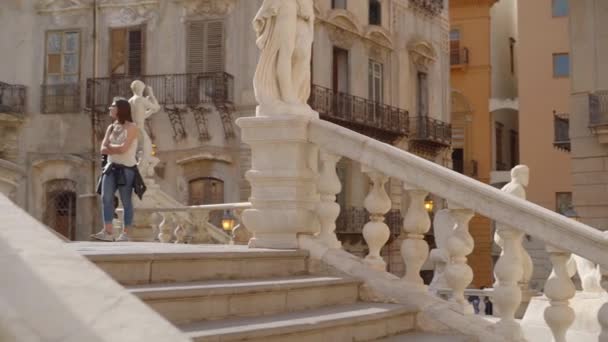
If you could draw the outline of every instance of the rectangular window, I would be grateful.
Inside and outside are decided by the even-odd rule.
[[[504,171],[507,169],[503,159],[503,124],[499,123],[500,122],[495,122],[495,139],[496,147],[495,145],[496,151],[496,171]]]
[[[509,40],[510,60],[510,68],[511,74],[514,74],[515,72],[515,44],[516,40],[514,38],[510,37]]]
[[[349,86],[349,66],[348,62],[349,58],[349,51],[340,48],[334,47],[333,50],[333,61],[332,84],[333,90],[336,92],[347,93],[350,91]]]
[[[518,132],[513,130],[510,130],[510,147],[511,167],[514,167],[519,164],[519,149],[518,136]]]
[[[464,156],[463,149],[461,148],[454,148],[452,154],[452,158],[453,170],[462,174],[464,173]]]
[[[383,66],[382,64],[372,60],[369,60],[369,77],[368,81],[369,99],[378,104],[383,103]]]
[[[461,58],[460,47],[460,30],[458,29],[452,29],[450,32],[450,64],[453,65],[457,65],[462,64]]]
[[[187,38],[187,73],[212,73],[224,71],[224,23],[220,20],[215,20],[211,21],[194,21],[188,23]]]
[[[381,5],[379,0],[370,0],[369,3],[369,24],[372,25],[381,25]]]
[[[80,32],[75,30],[68,30],[64,31],[48,31],[46,34],[46,52],[45,75],[45,84],[51,85],[58,84],[71,84],[78,83],[79,79],[80,63]]]
[[[570,66],[569,53],[554,53],[553,56],[553,76],[557,78],[560,77],[569,77]]]
[[[112,75],[128,75],[139,76],[143,74],[144,56],[144,28],[140,26],[135,27],[123,28],[117,28],[111,29],[110,38],[110,70]]]
[[[418,116],[428,116],[429,111],[429,107],[428,79],[427,74],[423,72],[418,72],[417,77],[417,98]]]
[[[552,0],[552,13],[554,17],[561,17],[568,16],[569,13],[569,9],[568,0]]]
[[[347,0],[332,0],[332,8],[337,9],[346,9],[347,7]]]

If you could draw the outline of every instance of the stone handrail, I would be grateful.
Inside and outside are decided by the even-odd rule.
[[[331,153],[346,157],[376,169],[389,176],[421,189],[437,194],[448,201],[470,209],[498,222],[510,225],[551,245],[571,252],[608,267],[608,235],[582,223],[570,219],[532,203],[508,195],[491,186],[485,184],[404,151],[331,123],[320,120],[310,120],[309,139],[321,148]]]
[[[55,236],[39,222],[13,203],[4,195],[0,193],[0,256],[2,272],[0,291],[0,341],[124,341],[128,342],[143,341],[191,341],[185,335],[121,286],[100,269]]]
[[[169,206],[150,208],[142,207],[133,209],[138,214],[142,214],[142,216],[149,216],[148,221],[152,228],[151,236],[143,237],[151,241],[158,240],[165,243],[169,242],[184,243],[188,242],[201,243],[200,238],[198,240],[196,235],[208,235],[215,241],[222,243],[247,243],[241,239],[240,234],[247,236],[246,228],[239,223],[233,230],[233,235],[231,236],[222,229],[217,227],[209,221],[209,214],[213,211],[233,210],[238,219],[242,211],[251,207],[251,203],[247,202],[240,202],[238,203],[229,203],[202,205],[167,207]],[[123,209],[120,208],[115,211],[122,213]],[[201,228],[204,228],[205,232],[200,232]]]

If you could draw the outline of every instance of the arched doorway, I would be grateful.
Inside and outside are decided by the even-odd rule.
[[[73,181],[65,179],[51,180],[45,184],[45,207],[43,220],[45,224],[70,240],[75,240],[76,228],[76,185]]]
[[[201,177],[189,181],[189,192],[188,205],[196,205],[215,204],[224,203],[224,182],[223,180],[211,177]],[[221,221],[223,213],[220,211],[215,211],[210,214],[209,221],[215,225],[221,228]]]

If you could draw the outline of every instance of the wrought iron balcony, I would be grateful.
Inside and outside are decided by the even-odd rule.
[[[592,93],[588,95],[589,105],[589,127],[592,133],[596,135],[600,143],[604,144],[608,144],[608,91],[597,91],[599,92]]]
[[[451,49],[450,52],[450,62],[451,66],[458,66],[467,65],[469,62],[469,52],[468,48],[464,47],[463,48],[457,49]]]
[[[391,141],[400,136],[407,136],[409,129],[408,111],[387,105],[375,102],[359,97],[339,92],[317,85],[313,85],[309,101],[309,105],[320,114],[321,118],[354,130],[371,137],[386,141]]]
[[[413,130],[410,136],[410,140],[418,143],[427,144],[431,147],[441,147],[450,146],[452,137],[450,124],[427,116],[418,116],[413,118]]]
[[[70,83],[68,84],[52,84],[54,85],[44,84],[41,87],[41,113],[51,113],[55,114],[62,113],[78,113],[82,111],[80,96],[80,83]]]
[[[569,121],[568,114],[562,113],[558,113],[554,112],[554,147],[567,151],[571,151],[571,145],[569,135]]]
[[[369,218],[370,214],[365,208],[355,207],[347,207],[341,209],[340,213],[336,221],[336,232],[338,235],[343,234],[362,234],[364,225],[370,220]],[[395,237],[400,235],[403,222],[403,218],[401,215],[400,210],[396,209],[391,209],[385,216],[385,223],[388,225],[391,232],[391,236]]]
[[[111,103],[112,99],[117,96],[128,98],[132,96],[130,85],[135,80],[140,80],[152,88],[156,97],[160,104],[167,107],[176,106],[196,107],[206,103],[222,106],[234,103],[234,81],[233,76],[224,72],[219,73],[202,73],[172,74],[95,78],[87,80],[87,91],[86,104],[87,108],[99,111],[105,111],[107,106]]]
[[[23,114],[25,113],[26,93],[26,87],[22,85],[14,85],[2,82],[0,82],[0,113]]]

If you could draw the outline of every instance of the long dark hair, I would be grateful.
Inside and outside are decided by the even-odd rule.
[[[117,110],[117,117],[116,122],[117,120],[120,124],[124,124],[126,121],[133,122],[132,116],[131,113],[131,107],[129,103],[126,99],[122,98],[115,98],[112,105],[116,106]]]

